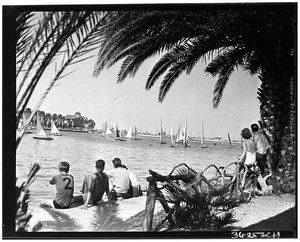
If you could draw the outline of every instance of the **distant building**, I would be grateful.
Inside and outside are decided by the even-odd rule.
[[[81,113],[80,112],[76,112],[75,115],[76,118],[80,118],[81,117]]]
[[[63,117],[66,119],[69,119],[71,120],[76,117],[73,115],[67,115]]]

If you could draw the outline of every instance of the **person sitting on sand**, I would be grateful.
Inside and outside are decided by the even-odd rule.
[[[137,197],[143,195],[141,188],[141,187],[138,176],[132,172],[130,171],[128,171],[131,184],[129,191],[130,192],[128,192],[131,197]]]
[[[112,204],[111,197],[109,190],[109,182],[107,174],[103,172],[105,168],[105,161],[100,159],[96,161],[95,167],[97,171],[96,173],[86,175],[84,178],[80,191],[83,195],[75,196],[74,198],[74,202],[83,204],[82,209],[87,209],[89,204],[90,205],[95,205],[100,201],[101,201],[105,191],[108,199],[108,203],[111,205]]]
[[[53,177],[49,182],[52,185],[56,184],[56,194],[54,200],[50,201],[43,201],[40,205],[40,206],[57,208],[58,209],[64,209],[68,208],[72,205],[73,201],[74,181],[74,179],[72,175],[68,174],[70,166],[68,162],[60,162],[58,167],[59,171],[59,174],[54,176]]]
[[[120,158],[114,158],[112,162],[114,167],[114,169],[107,171],[107,174],[111,181],[112,185],[111,193],[114,199],[116,199],[119,197],[126,198],[130,198],[130,196],[128,193],[130,186],[130,181],[129,174],[126,168],[122,165],[121,160]]]
[[[125,168],[128,171],[130,182],[131,183],[130,186],[128,193],[129,193],[130,197],[137,197],[143,195],[141,188],[141,187],[138,176],[131,171],[129,171],[126,165],[122,164],[121,163],[121,167]]]
[[[256,156],[257,166],[260,168],[262,176],[264,176],[265,167],[266,168],[268,168],[267,159],[267,155],[268,157],[267,151],[270,146],[264,134],[260,133],[259,130],[259,126],[255,123],[251,125],[251,129],[253,134],[253,140],[256,145]]]
[[[244,128],[241,134],[244,140],[243,143],[243,152],[239,161],[244,167],[244,173],[241,184],[242,188],[243,189],[244,189],[246,177],[248,170],[250,170],[256,166],[256,146],[254,142],[251,138],[252,138],[252,135],[249,129],[248,128]]]

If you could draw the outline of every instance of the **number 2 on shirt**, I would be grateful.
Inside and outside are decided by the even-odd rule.
[[[71,184],[71,179],[69,178],[63,178],[63,181],[68,180],[68,182],[65,187],[64,189],[72,189],[72,187],[69,187],[70,182]]]

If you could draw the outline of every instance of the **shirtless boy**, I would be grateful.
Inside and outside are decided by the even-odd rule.
[[[56,184],[56,191],[57,189],[56,195],[53,201],[45,201],[40,204],[41,206],[57,208],[58,209],[63,209],[68,208],[72,205],[73,201],[74,181],[74,179],[72,175],[68,174],[70,166],[68,162],[60,162],[58,167],[59,169],[59,174],[54,176],[53,177],[49,182],[52,185]]]
[[[260,133],[259,131],[259,127],[257,124],[253,124],[252,123],[251,128],[253,135],[253,139],[256,145],[256,156],[257,166],[260,168],[262,176],[264,175],[265,168],[267,168],[268,167],[267,162],[267,151],[270,146],[264,134]]]
[[[89,204],[90,205],[95,205],[100,201],[101,201],[105,191],[107,196],[109,205],[113,204],[112,203],[111,200],[111,196],[109,190],[109,182],[107,174],[103,172],[105,167],[105,161],[100,159],[96,161],[95,167],[97,171],[96,173],[85,175],[83,183],[81,189],[82,195],[81,195],[74,197],[74,202],[83,204],[82,209],[87,209]]]

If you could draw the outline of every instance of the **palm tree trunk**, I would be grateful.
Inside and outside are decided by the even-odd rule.
[[[260,124],[271,146],[269,153],[269,160],[273,174],[273,180],[275,189],[280,190],[283,192],[293,192],[295,189],[295,163],[296,159],[295,130],[295,90],[293,81],[294,79],[287,74],[285,77],[277,75],[272,75],[270,71],[264,71],[259,77],[262,82],[258,92],[258,97],[261,103],[260,108],[261,117]]]

